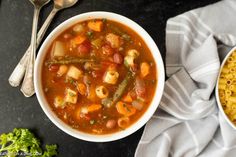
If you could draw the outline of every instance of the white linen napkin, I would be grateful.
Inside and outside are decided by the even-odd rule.
[[[219,112],[216,103],[214,90],[220,66],[220,62],[232,46],[236,45],[236,0],[226,0],[208,6],[190,11],[172,18],[167,21],[166,34],[166,73],[169,78],[166,82],[163,96],[159,108],[145,127],[143,134],[135,153],[135,157],[193,157],[197,156],[202,157],[236,157],[236,131],[231,128]]]

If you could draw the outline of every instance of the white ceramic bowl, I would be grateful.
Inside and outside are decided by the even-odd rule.
[[[149,120],[156,110],[158,106],[163,93],[165,77],[164,70],[163,62],[158,48],[153,40],[145,30],[136,23],[129,19],[123,16],[114,13],[106,12],[90,12],[82,14],[73,17],[67,20],[54,29],[45,40],[40,49],[35,63],[34,76],[35,81],[34,82],[36,94],[39,102],[43,110],[48,117],[55,125],[68,134],[77,138],[88,141],[99,142],[104,142],[117,140],[125,137],[133,133],[139,129]],[[76,23],[95,18],[107,18],[105,19],[116,21],[130,27],[140,35],[147,45],[151,51],[156,63],[157,67],[157,77],[158,81],[156,91],[152,102],[146,112],[142,116],[139,120],[126,129],[122,131],[116,132],[111,134],[101,135],[97,135],[85,133],[74,129],[68,125],[58,118],[56,114],[54,113],[49,105],[45,99],[42,87],[41,73],[43,65],[43,61],[48,50],[54,39],[64,31]]]
[[[219,98],[219,94],[218,85],[221,72],[224,65],[228,58],[236,49],[236,47],[234,47],[234,49],[233,47],[225,57],[221,65],[220,70],[218,77],[216,86],[215,91],[216,98],[218,106],[219,109],[221,113],[226,120],[230,126],[236,130],[236,126],[233,124],[225,113],[222,106]]]

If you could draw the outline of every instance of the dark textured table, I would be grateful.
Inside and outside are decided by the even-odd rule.
[[[135,150],[139,140],[142,134],[143,128],[131,135],[123,139],[117,141],[106,143],[93,143],[80,140],[72,137],[66,134],[55,126],[46,116],[42,110],[35,96],[31,98],[25,98],[19,90],[19,88],[12,88],[8,83],[8,78],[17,63],[25,51],[29,44],[30,40],[33,11],[33,7],[28,0],[0,0],[0,133],[12,131],[13,128],[18,127],[29,128],[41,138],[44,143],[57,143],[59,146],[59,157],[130,157],[134,156]],[[47,34],[49,33],[62,22],[71,17],[78,14],[91,11],[111,11],[126,16],[141,25],[153,38],[159,47],[163,57],[165,56],[165,27],[167,19],[189,10],[218,1],[219,0],[133,0],[79,0],[78,4],[71,8],[58,13],[50,26]],[[47,6],[43,8],[40,17],[39,25],[40,27],[49,13],[52,7],[52,1]]]

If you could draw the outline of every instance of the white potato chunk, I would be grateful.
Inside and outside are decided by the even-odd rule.
[[[106,42],[107,40],[110,44],[112,48],[119,48],[121,44],[120,37],[119,36],[112,33],[110,33],[106,35]]]
[[[86,107],[82,107],[80,111],[82,114],[88,114],[88,108]]]
[[[81,24],[77,24],[73,27],[73,31],[77,33],[82,33],[85,29],[83,25]]]
[[[77,101],[78,96],[77,92],[68,88],[66,90],[65,102],[75,104]]]
[[[107,71],[104,76],[104,80],[103,81],[109,84],[116,84],[117,81],[119,76],[119,73],[115,71]]]
[[[127,55],[129,56],[133,56],[131,57],[137,58],[138,57],[140,53],[135,49],[131,49],[127,51]]]
[[[63,42],[59,41],[55,41],[52,48],[52,53],[53,57],[61,57],[65,56],[65,46]]]
[[[70,66],[68,71],[67,74],[68,77],[78,80],[81,76],[82,78],[83,72],[83,71],[74,66]]]
[[[63,108],[65,104],[64,101],[63,97],[59,96],[56,96],[54,99],[54,105],[57,109],[59,107]]]

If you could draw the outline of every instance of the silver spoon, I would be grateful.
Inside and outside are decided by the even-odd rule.
[[[48,3],[51,0],[29,0],[34,6],[34,11],[33,22],[32,29],[31,42],[31,46],[30,53],[27,63],[28,64],[26,70],[25,76],[23,82],[21,90],[23,94],[27,97],[28,97],[34,94],[34,86],[31,86],[32,83],[33,85],[33,70],[35,58],[36,48],[36,40],[37,30],[38,20],[39,14],[41,7]]]
[[[54,6],[52,10],[42,26],[37,35],[37,48],[40,43],[46,32],[46,31],[55,15],[58,11],[72,6],[76,3],[77,3],[78,0],[54,0]],[[29,57],[30,51],[31,46],[29,46],[29,47],[23,56],[20,61],[15,68],[8,80],[10,84],[12,87],[16,87],[19,86],[24,76],[27,65],[27,60]]]

